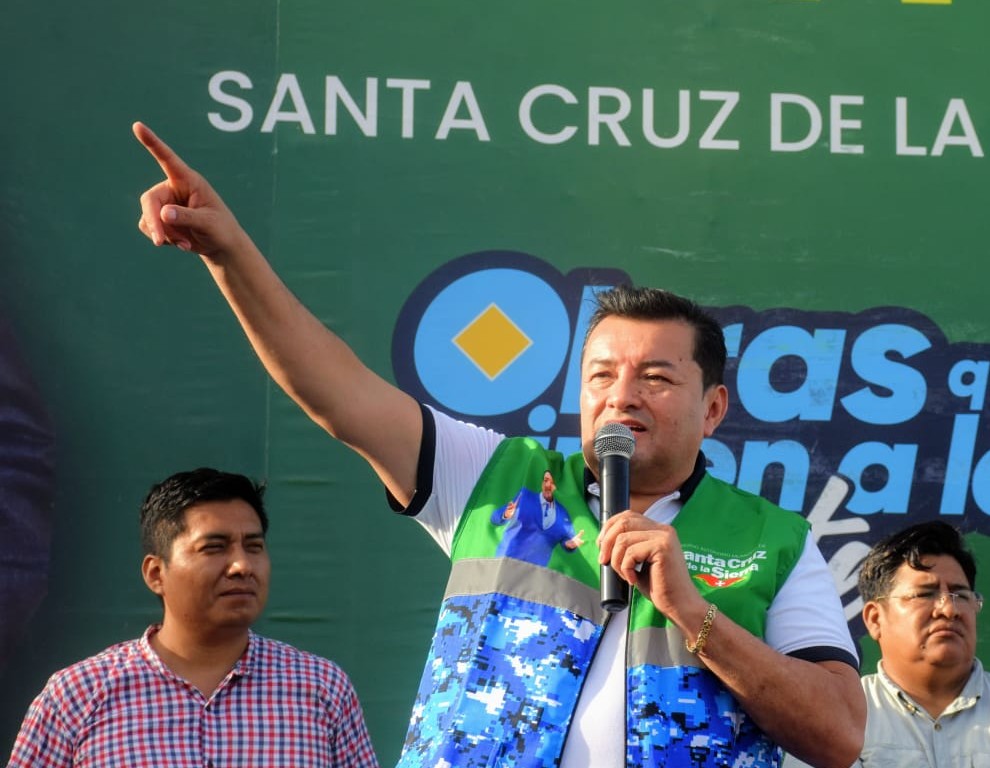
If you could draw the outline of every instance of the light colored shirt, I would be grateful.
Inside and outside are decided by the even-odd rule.
[[[969,679],[960,695],[936,719],[915,702],[888,677],[879,662],[877,673],[862,678],[868,709],[865,743],[859,764],[865,768],[890,768],[903,766],[941,768],[969,768],[973,766],[990,766],[990,699],[987,675],[977,658]]]
[[[867,722],[864,747],[860,759],[853,765],[863,768],[980,768],[990,765],[990,691],[987,674],[978,658],[962,693],[935,719],[893,682],[878,662],[877,673],[864,676],[861,681],[867,701]],[[802,768],[805,764],[788,755],[783,768]]]

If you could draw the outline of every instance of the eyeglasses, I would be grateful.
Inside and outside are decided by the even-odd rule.
[[[933,590],[922,590],[902,595],[892,595],[876,598],[878,600],[889,598],[894,598],[906,601],[910,604],[929,610],[943,606],[946,598],[951,599],[954,609],[971,611],[977,613],[981,611],[984,601],[982,594],[968,589],[960,589],[953,592],[941,592]]]

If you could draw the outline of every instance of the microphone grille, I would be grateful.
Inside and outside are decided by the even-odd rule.
[[[619,423],[608,423],[599,428],[594,437],[594,452],[598,458],[608,455],[620,455],[630,459],[635,449],[635,440],[632,430],[628,427]]]

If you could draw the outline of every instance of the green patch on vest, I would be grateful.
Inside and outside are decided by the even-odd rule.
[[[467,558],[516,557],[567,575],[597,590],[599,583],[598,547],[595,542],[599,531],[598,521],[588,507],[585,496],[583,455],[575,453],[565,461],[560,453],[547,450],[530,438],[510,438],[501,443],[476,484],[454,538],[451,557],[453,562]],[[555,485],[552,508],[548,510],[540,508],[544,501],[544,476],[549,471]],[[564,543],[577,535],[584,542],[574,550]]]
[[[500,444],[477,482],[454,537],[451,560],[514,558],[560,573],[597,590],[600,583],[599,549],[596,543],[600,523],[587,506],[583,456],[579,453],[566,458],[528,438],[508,438]],[[809,526],[804,518],[706,474],[673,521],[684,554],[686,566],[698,591],[725,614],[759,638],[765,636],[766,612],[802,553]],[[630,629],[668,627],[669,621],[638,590],[633,591]],[[544,474],[549,471],[556,487],[552,494],[555,509],[541,512],[537,507],[544,493]],[[573,550],[566,545],[566,541],[579,533],[584,543]]]

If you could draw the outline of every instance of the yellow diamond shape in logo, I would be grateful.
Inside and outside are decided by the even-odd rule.
[[[490,380],[494,380],[515,360],[532,345],[532,340],[497,306],[493,302],[452,339],[455,344]]]

